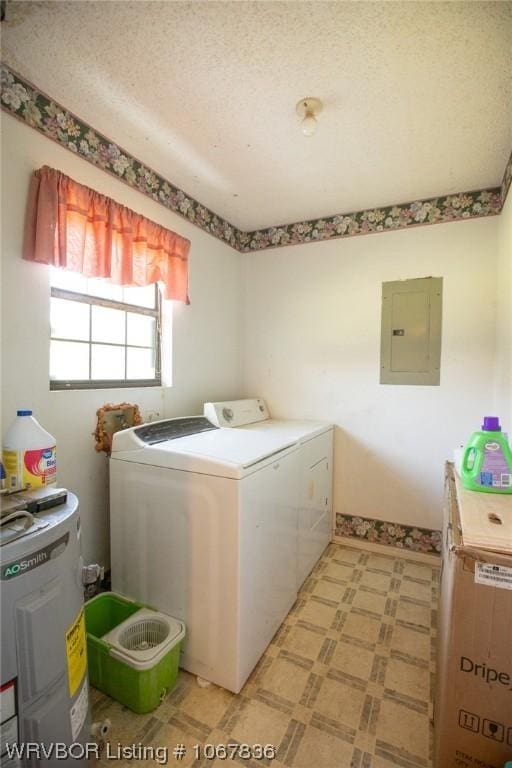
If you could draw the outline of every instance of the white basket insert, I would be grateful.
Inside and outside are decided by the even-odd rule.
[[[110,645],[110,654],[131,667],[140,670],[148,669],[154,666],[182,640],[185,635],[185,627],[183,623],[165,614],[148,609],[141,609],[101,638]]]

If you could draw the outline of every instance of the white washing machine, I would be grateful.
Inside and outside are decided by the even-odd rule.
[[[295,600],[299,583],[298,557],[299,511],[301,507],[303,447],[297,437],[287,437],[279,430],[218,428],[203,416],[164,420],[114,434],[110,467],[112,584],[114,591],[147,603],[184,621],[188,629],[181,665],[190,672],[238,693]]]

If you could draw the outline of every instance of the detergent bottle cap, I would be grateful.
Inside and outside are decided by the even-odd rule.
[[[499,421],[499,417],[491,416],[485,416],[483,421],[482,430],[487,431],[501,431],[501,427]]]

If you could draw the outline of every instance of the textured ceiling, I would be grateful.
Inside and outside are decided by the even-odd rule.
[[[80,117],[207,206],[245,230],[500,184],[512,144],[512,2],[153,2],[126,0],[122,2],[8,2],[7,23],[2,24],[2,57],[5,62]],[[310,94],[324,101],[316,136],[305,138],[300,131],[294,103]]]

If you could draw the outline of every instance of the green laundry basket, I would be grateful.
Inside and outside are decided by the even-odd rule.
[[[177,678],[181,643],[185,634],[184,625],[178,620],[114,593],[103,593],[88,601],[85,605],[89,678],[91,684],[137,713],[150,712],[159,705],[163,695],[173,688]]]

